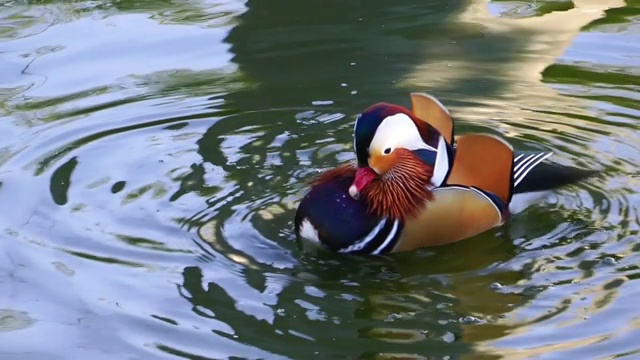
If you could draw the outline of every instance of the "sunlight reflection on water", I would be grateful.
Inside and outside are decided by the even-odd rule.
[[[638,315],[633,299],[637,297],[639,214],[638,148],[639,106],[637,6],[614,1],[539,2],[517,1],[434,2],[419,5],[383,0],[372,3],[190,1],[161,3],[141,1],[12,4],[0,8],[7,21],[0,31],[3,42],[0,88],[0,234],[0,315],[0,355],[14,357],[262,358],[460,358],[465,356],[606,357],[637,353]],[[311,175],[351,158],[351,132],[355,115],[371,103],[383,100],[407,105],[409,91],[434,92],[453,112],[460,132],[500,133],[519,149],[552,149],[556,162],[600,169],[602,175],[583,184],[516,199],[513,219],[505,226],[451,246],[373,259],[301,253],[291,230],[294,211]]]

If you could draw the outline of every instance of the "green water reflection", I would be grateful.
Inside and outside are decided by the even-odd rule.
[[[98,1],[86,2],[16,1],[0,6],[0,152],[0,297],[0,354],[4,358],[257,358],[388,359],[599,358],[638,354],[637,294],[640,182],[637,178],[640,83],[638,1],[441,1],[418,3],[394,0],[346,1],[213,1]],[[351,158],[351,132],[355,115],[371,103],[382,100],[408,105],[409,91],[427,91],[439,97],[454,112],[460,133],[478,131],[500,134],[520,149],[554,149],[557,162],[601,169],[603,175],[584,184],[516,200],[513,219],[503,227],[458,244],[388,257],[364,258],[302,253],[291,231],[295,207],[313,173]]]

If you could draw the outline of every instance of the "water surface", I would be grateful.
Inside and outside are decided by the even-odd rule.
[[[560,1],[435,1],[420,3],[398,0],[341,1],[247,1],[102,1],[13,1],[0,6],[0,286],[0,354],[3,359],[149,359],[154,358],[223,359],[364,359],[631,358],[640,354],[639,263],[640,148],[640,2],[634,0]],[[357,257],[301,253],[292,231],[295,208],[313,174],[351,158],[351,131],[356,114],[377,100],[409,105],[409,91],[432,92],[456,117],[457,133],[482,132],[502,135],[517,148],[553,150],[558,163],[598,169],[601,175],[577,186],[516,198],[510,223],[458,244],[386,257]]]

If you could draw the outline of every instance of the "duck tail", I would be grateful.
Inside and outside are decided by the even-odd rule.
[[[546,162],[540,162],[528,171],[526,175],[521,178],[514,188],[514,193],[522,193],[548,190],[571,184],[573,184],[594,176],[598,173],[598,171],[567,166]]]

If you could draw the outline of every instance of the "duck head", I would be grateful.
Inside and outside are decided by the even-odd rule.
[[[417,212],[431,196],[431,189],[440,185],[445,181],[451,167],[452,148],[445,137],[434,127],[421,119],[404,107],[386,103],[378,103],[364,110],[357,119],[354,126],[354,149],[357,161],[357,167],[353,181],[349,188],[349,195],[356,200],[364,197],[372,212],[378,216],[402,219]]]

